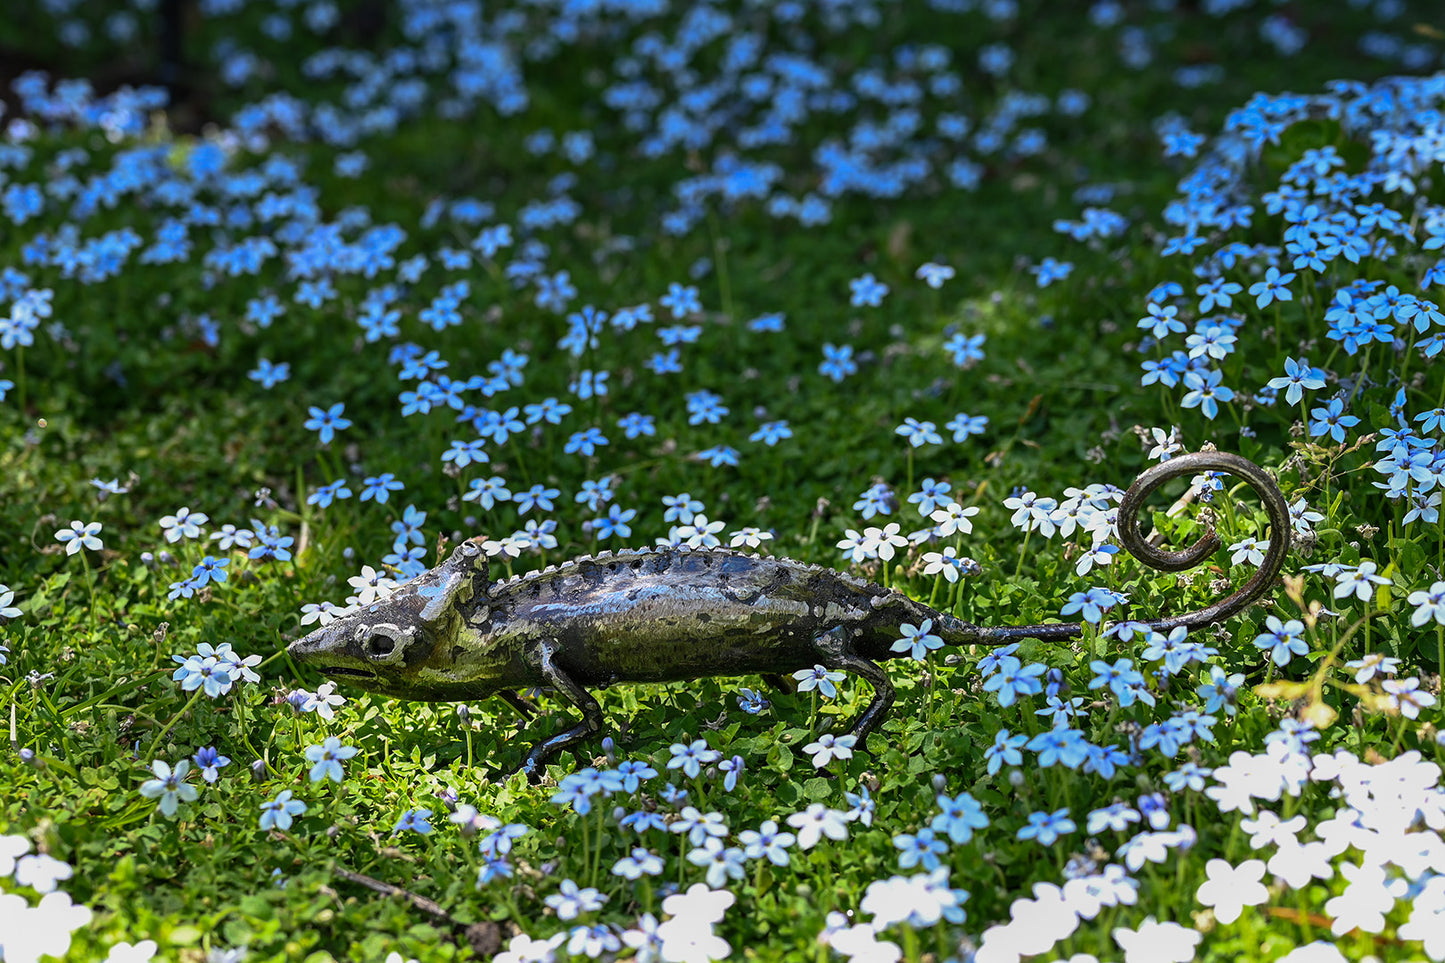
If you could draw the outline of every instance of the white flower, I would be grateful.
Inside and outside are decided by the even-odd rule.
[[[1376,563],[1371,560],[1365,560],[1360,562],[1357,568],[1352,569],[1346,568],[1339,573],[1333,595],[1334,599],[1342,599],[1352,594],[1362,601],[1368,601],[1375,590],[1375,586],[1392,584],[1392,580],[1386,577],[1376,575]]]
[[[1257,818],[1241,820],[1240,827],[1251,835],[1251,849],[1259,849],[1267,845],[1279,847],[1296,843],[1296,835],[1306,824],[1305,816],[1298,816],[1286,821],[1281,821],[1273,811],[1261,809]]]
[[[1329,844],[1324,842],[1312,841],[1304,844],[1292,842],[1282,844],[1279,849],[1269,860],[1267,865],[1270,872],[1292,888],[1299,889],[1307,885],[1313,877],[1326,881],[1334,875]]]
[[[16,860],[30,851],[31,844],[26,837],[19,835],[0,835],[0,878],[11,876],[15,870]]]
[[[1148,454],[1150,460],[1157,459],[1165,462],[1174,454],[1184,449],[1178,440],[1179,429],[1173,426],[1168,433],[1158,427],[1154,427],[1149,429],[1155,444]]]
[[[1256,905],[1268,900],[1268,891],[1260,882],[1265,871],[1265,863],[1259,859],[1245,860],[1236,867],[1222,859],[1210,859],[1206,865],[1207,881],[1200,886],[1196,894],[1199,902],[1203,905],[1212,907],[1219,922],[1227,924],[1236,921],[1242,913],[1243,907]]]
[[[678,533],[690,547],[696,548],[703,547],[716,547],[720,545],[720,541],[715,535],[725,527],[725,523],[721,520],[709,521],[705,514],[695,514],[691,523],[679,526]]]
[[[860,563],[871,556],[863,535],[852,529],[847,529],[845,538],[836,543],[838,548],[842,550],[854,564]]]
[[[128,942],[121,942],[112,947],[106,959],[106,963],[146,963],[153,958],[158,949],[157,941],[146,939],[133,945]]]
[[[523,933],[511,938],[507,950],[493,957],[493,963],[552,963],[555,959],[555,951],[567,937],[565,930],[545,940],[535,940]]]
[[[1350,882],[1344,891],[1326,902],[1324,911],[1334,918],[1330,931],[1337,937],[1357,928],[1368,933],[1381,933],[1385,926],[1385,916],[1394,906],[1395,896],[1390,892],[1382,865],[1370,863],[1359,865],[1342,862],[1338,871]]]
[[[1112,935],[1125,954],[1124,963],[1186,963],[1194,958],[1197,945],[1202,937],[1201,933],[1173,922],[1158,923],[1153,916],[1148,916],[1135,931],[1120,926],[1114,929]]]
[[[668,963],[707,963],[727,957],[731,951],[731,946],[727,941],[714,934],[710,925],[700,925],[697,920],[690,918],[676,918],[659,925],[656,932],[661,944],[659,951],[660,958]]]
[[[70,528],[57,531],[55,535],[56,539],[64,543],[67,556],[75,555],[84,548],[96,551],[103,549],[103,543],[97,536],[104,526],[99,522],[83,523],[74,519],[70,524]]]
[[[398,582],[376,571],[371,565],[364,565],[360,575],[348,578],[348,582],[356,591],[356,595],[346,598],[349,605],[365,606],[385,598],[395,590]]]
[[[754,527],[749,526],[730,533],[730,547],[736,548],[740,547],[759,548],[763,541],[770,540],[774,537],[771,532],[758,529]]]
[[[895,963],[903,957],[899,945],[889,941],[879,942],[871,924],[858,923],[831,936],[828,941],[832,948],[855,963]]]
[[[63,892],[47,893],[35,907],[30,907],[24,898],[14,894],[0,892],[0,947],[7,961],[33,961],[43,956],[64,957],[70,948],[72,932],[91,923],[92,913],[88,908],[73,904],[69,895]]]
[[[819,803],[812,803],[802,812],[792,814],[786,820],[789,825],[796,829],[798,838],[797,845],[804,850],[813,848],[823,835],[840,841],[846,838],[848,832],[846,814],[826,807]]]
[[[71,878],[74,872],[69,864],[43,853],[23,856],[17,861],[14,872],[15,881],[23,886],[29,886],[42,894],[55,891],[58,881]]]
[[[980,510],[977,506],[964,507],[956,502],[951,503],[931,513],[929,517],[937,524],[938,533],[942,537],[950,537],[958,533],[968,534],[972,532],[971,516],[978,514]]]
[[[872,926],[880,930],[908,919],[918,903],[920,892],[919,882],[923,880],[922,876],[907,877],[893,876],[888,879],[871,881],[860,904],[860,911],[873,917]]]
[[[733,894],[725,890],[714,890],[702,883],[695,883],[686,892],[672,895],[664,899],[662,907],[663,911],[677,920],[686,919],[709,925],[721,921],[725,912],[737,899]]]
[[[1269,540],[1260,541],[1252,537],[1248,537],[1228,547],[1231,554],[1231,564],[1240,564],[1244,562],[1257,566],[1263,564],[1264,554],[1269,549]]]
[[[334,708],[343,705],[346,701],[345,697],[333,693],[337,684],[329,681],[321,684],[315,693],[306,693],[306,698],[301,707],[302,712],[315,712],[321,717],[329,720],[335,717]]]
[[[183,507],[174,515],[168,515],[161,518],[159,524],[163,530],[167,543],[174,543],[179,541],[183,538],[198,538],[201,533],[200,527],[210,520],[207,514],[200,512],[191,512],[188,507]]]
[[[885,561],[890,560],[894,557],[896,548],[907,546],[907,538],[899,534],[900,528],[899,523],[889,523],[882,528],[868,527],[864,529],[863,547],[870,557],[877,557]]]
[[[961,573],[961,559],[957,558],[956,549],[952,546],[947,546],[940,552],[929,552],[922,555],[925,563],[924,575],[936,575],[941,574],[951,583],[957,582]]]
[[[1397,710],[1404,716],[1411,719],[1418,718],[1420,709],[1429,707],[1435,704],[1435,697],[1419,688],[1420,684],[1419,679],[1413,677],[1399,680],[1391,679],[1385,680],[1380,684],[1387,695],[1387,699],[1391,707]]]
[[[501,540],[488,539],[484,541],[482,546],[483,550],[488,557],[494,557],[500,554],[504,554],[509,558],[516,558],[520,556],[524,546],[520,544],[513,537],[509,536]]]
[[[324,601],[320,603],[308,603],[303,605],[301,610],[303,614],[300,625],[304,626],[314,622],[323,627],[335,621],[348,611],[348,607],[342,607],[328,601]]]
[[[1435,875],[1426,881],[1421,891],[1414,899],[1409,921],[1397,928],[1397,935],[1402,939],[1419,939],[1425,952],[1434,961],[1445,960],[1445,877]]]
[[[0,625],[5,620],[17,618],[22,614],[20,609],[12,605],[16,594],[6,585],[0,582]]]
[[[818,740],[803,747],[804,752],[812,755],[812,761],[815,767],[822,768],[828,764],[833,758],[842,759],[852,758],[852,748],[856,742],[856,735],[845,735],[841,737],[835,737],[831,734],[823,734]]]

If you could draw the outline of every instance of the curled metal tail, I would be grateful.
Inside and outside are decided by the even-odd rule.
[[[1138,516],[1146,498],[1166,482],[1181,476],[1210,471],[1223,472],[1243,479],[1261,499],[1271,526],[1268,548],[1259,569],[1241,588],[1208,607],[1173,617],[1154,620],[1140,620],[1140,624],[1163,633],[1182,625],[1191,629],[1220,621],[1238,613],[1270,592],[1280,572],[1290,546],[1291,524],[1288,504],[1274,480],[1261,467],[1238,455],[1215,450],[1177,456],[1143,472],[1121,499],[1117,523],[1122,546],[1139,561],[1159,571],[1176,572],[1193,568],[1209,558],[1222,545],[1212,526],[1198,541],[1179,551],[1164,551],[1150,544],[1139,531]],[[975,644],[998,645],[1027,638],[1059,640],[1075,637],[1083,631],[1081,623],[1056,623],[1024,626],[980,627]]]

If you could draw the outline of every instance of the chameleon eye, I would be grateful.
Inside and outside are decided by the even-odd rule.
[[[361,641],[363,652],[367,658],[381,662],[396,662],[402,657],[406,644],[412,637],[414,630],[409,628],[404,629],[389,623],[383,623],[370,627]]]

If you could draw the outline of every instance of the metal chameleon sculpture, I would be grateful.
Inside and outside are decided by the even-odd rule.
[[[522,769],[535,778],[547,758],[603,729],[602,709],[587,689],[625,682],[667,682],[722,675],[779,675],[819,665],[855,673],[871,683],[874,695],[851,730],[862,740],[883,720],[896,695],[879,661],[900,656],[891,649],[902,624],[932,620],[933,632],[950,645],[999,645],[1026,638],[1061,640],[1080,634],[1080,623],[984,627],[941,613],[893,589],[824,567],[721,549],[660,548],[598,553],[498,582],[490,581],[481,537],[464,541],[446,562],[404,584],[391,595],[355,610],[289,645],[292,657],[361,688],[400,699],[431,701],[474,700],[495,694],[524,707],[513,690],[545,685],[581,711],[583,721],[533,746]],[[1262,566],[1243,587],[1205,609],[1141,623],[1158,631],[1207,625],[1238,613],[1271,590],[1289,549],[1289,506],[1269,474],[1238,455],[1210,451],[1179,456],[1145,471],[1125,494],[1117,510],[1120,541],[1133,556],[1158,571],[1182,571],[1198,565],[1221,546],[1212,529],[1182,552],[1160,551],[1140,535],[1136,518],[1146,497],[1170,478],[1208,470],[1242,478],[1261,498],[1272,529]]]

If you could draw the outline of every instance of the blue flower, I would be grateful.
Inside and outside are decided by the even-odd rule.
[[[1275,301],[1283,301],[1292,300],[1293,296],[1286,286],[1297,277],[1295,273],[1281,274],[1277,267],[1270,266],[1267,271],[1264,279],[1252,285],[1249,289],[1249,294],[1255,296],[1257,307],[1262,309]]]
[[[1217,666],[1211,666],[1209,679],[1195,687],[1196,693],[1206,701],[1203,712],[1212,713],[1223,708],[1227,715],[1234,716],[1237,712],[1237,695],[1245,680],[1243,674],[1227,675],[1224,670]]]
[[[702,307],[697,288],[692,286],[686,286],[676,283],[670,283],[667,293],[657,301],[662,306],[669,309],[673,318],[680,319],[688,315],[700,312]]]
[[[953,267],[932,262],[927,262],[919,267],[916,271],[914,276],[924,281],[931,289],[940,289],[944,282],[951,279],[957,274]]]
[[[633,412],[618,420],[617,424],[624,432],[626,438],[630,440],[642,436],[654,436],[656,432],[654,421],[654,416]]]
[[[931,421],[920,421],[912,417],[906,417],[903,425],[898,426],[895,430],[896,434],[906,437],[912,447],[920,447],[926,444],[942,444],[942,438],[937,432],[935,423]]]
[[[180,760],[173,769],[163,760],[154,760],[151,767],[156,778],[146,782],[140,787],[139,791],[143,797],[158,799],[158,807],[165,816],[174,817],[178,809],[179,803],[193,801],[198,798],[198,789],[184,782],[192,764],[187,760]]]
[[[1084,739],[1080,730],[1069,728],[1054,728],[1033,737],[1026,746],[1038,754],[1039,767],[1046,768],[1058,764],[1071,769],[1076,768],[1089,757],[1088,744]]]
[[[1161,340],[1171,332],[1182,333],[1185,329],[1183,322],[1177,319],[1178,308],[1174,306],[1162,306],[1151,301],[1147,306],[1149,316],[1138,321],[1136,326],[1148,330],[1154,339]]]
[[[1030,738],[1024,734],[1013,735],[1005,728],[996,733],[993,744],[984,752],[987,763],[987,770],[990,775],[996,774],[1004,764],[1015,766],[1020,765],[1022,760],[1020,750]]]
[[[1303,636],[1305,628],[1301,621],[1292,619],[1287,621],[1282,621],[1274,615],[1270,615],[1265,618],[1268,631],[1259,635],[1254,639],[1254,643],[1258,648],[1269,651],[1270,656],[1276,664],[1282,667],[1287,665],[1295,655],[1303,656],[1308,654],[1309,647]]]
[[[223,583],[227,580],[226,566],[230,565],[230,559],[217,559],[207,554],[200,563],[194,566],[191,579],[192,584],[198,588],[210,582]]]
[[[1108,686],[1119,700],[1119,706],[1125,708],[1133,704],[1136,699],[1151,706],[1155,704],[1154,696],[1149,692],[1143,674],[1133,667],[1133,660],[1121,657],[1112,665],[1101,660],[1092,661],[1089,666],[1095,673],[1089,684],[1090,690]]]
[[[309,408],[310,417],[304,423],[304,427],[318,432],[320,444],[329,444],[336,431],[343,430],[351,426],[351,421],[343,417],[344,403],[336,403],[326,410],[313,406]]]
[[[964,844],[972,839],[974,830],[985,828],[990,824],[980,804],[968,792],[961,792],[955,798],[941,793],[936,798],[936,804],[942,812],[932,818],[931,828],[934,832],[945,835],[955,844]]]
[[[363,501],[373,499],[379,504],[387,501],[391,492],[401,490],[406,486],[395,478],[394,474],[387,472],[377,476],[367,477],[363,480],[363,488],[358,500]],[[481,460],[486,460],[484,453]],[[443,461],[447,460],[444,454]]]
[[[939,856],[947,851],[947,846],[943,841],[936,839],[932,828],[924,827],[916,835],[900,834],[893,838],[893,845],[900,850],[899,862],[900,868],[907,869],[922,864],[923,868],[930,871],[937,868],[940,864]]]
[[[1340,398],[1333,398],[1326,405],[1312,409],[1309,431],[1312,438],[1327,434],[1337,443],[1343,443],[1345,439],[1345,429],[1357,425],[1361,419],[1355,416],[1344,414],[1344,401]]]
[[[690,777],[698,777],[702,766],[715,762],[721,758],[721,753],[708,747],[704,740],[699,739],[687,744],[677,743],[670,747],[671,757],[666,765],[668,769],[682,769],[684,773]]]
[[[624,539],[631,537],[632,531],[628,523],[637,515],[636,510],[632,509],[622,510],[619,505],[613,504],[609,509],[607,516],[593,520],[591,524],[598,539],[605,539],[614,536]]]
[[[988,416],[970,416],[964,413],[960,413],[944,426],[953,432],[953,441],[960,443],[964,441],[969,437],[983,434],[989,422]]]
[[[799,670],[793,673],[792,677],[799,682],[798,692],[804,692],[816,689],[820,694],[827,698],[837,698],[837,689],[834,683],[845,679],[845,673],[838,671],[831,671],[821,665],[816,665],[811,669]]]
[[[426,807],[413,810],[405,810],[393,827],[393,832],[412,831],[422,835],[428,835],[434,830],[429,821],[432,811]]]
[[[983,359],[985,354],[981,348],[987,337],[982,334],[967,336],[961,333],[955,333],[942,346],[944,351],[951,355],[952,363],[959,367],[964,368]]]
[[[985,679],[983,690],[997,693],[998,702],[1001,707],[1009,707],[1021,695],[1035,695],[1042,691],[1042,684],[1039,678],[1046,670],[1046,666],[1039,663],[1032,663],[1026,666],[1021,664],[1017,658],[1007,657],[1002,662],[999,671]]]
[[[749,441],[761,442],[769,446],[774,446],[781,440],[794,436],[786,420],[778,420],[765,422],[749,436]]]
[[[1074,832],[1077,827],[1069,817],[1068,808],[1062,808],[1051,813],[1034,812],[1028,816],[1028,825],[1019,829],[1017,835],[1018,839],[1035,839],[1043,845],[1052,845],[1060,836]]]
[[[643,847],[633,847],[629,856],[621,858],[612,867],[612,874],[634,881],[645,875],[650,876],[660,875],[664,869],[664,862],[656,855]]]
[[[539,483],[532,486],[525,491],[521,491],[513,495],[513,500],[518,506],[518,514],[525,514],[535,507],[547,512],[555,511],[555,505],[551,500],[561,494],[559,489],[547,487]]]
[[[483,510],[490,510],[499,502],[509,501],[512,497],[511,491],[507,488],[504,480],[499,476],[494,476],[484,479],[472,479],[469,484],[469,490],[462,496],[464,500],[476,501]]]
[[[568,454],[580,454],[586,456],[594,456],[596,447],[608,445],[608,440],[595,425],[582,432],[572,434],[564,447],[564,452]]]
[[[935,481],[932,477],[923,479],[920,485],[920,490],[909,495],[907,499],[909,503],[918,505],[919,514],[927,518],[942,505],[947,504],[952,500],[949,496],[951,489],[950,483]]]
[[[215,783],[219,776],[219,769],[229,765],[231,761],[228,757],[222,755],[213,747],[204,747],[196,751],[192,758],[202,777],[208,783]]]
[[[1181,400],[1181,405],[1186,408],[1199,407],[1206,417],[1212,420],[1218,415],[1218,401],[1231,401],[1234,396],[1233,390],[1220,384],[1223,374],[1218,370],[1210,369],[1202,372],[1194,370],[1186,371],[1183,377],[1184,385],[1190,389]]]
[[[616,767],[615,774],[620,783],[620,790],[628,792],[634,792],[638,790],[642,781],[657,776],[658,772],[645,762],[637,761],[623,761]]]
[[[739,690],[737,698],[740,709],[749,714],[758,714],[770,706],[770,702],[756,691],[749,688],[744,687]]]
[[[931,632],[932,618],[925,619],[918,625],[903,623],[898,627],[903,636],[892,643],[890,651],[897,652],[908,652],[914,661],[924,661],[930,651],[940,648],[944,643],[941,637]]]
[[[309,773],[310,781],[314,783],[330,779],[339,783],[344,781],[344,773],[341,762],[353,757],[358,751],[355,747],[343,745],[337,736],[328,736],[322,744],[308,746],[305,751],[306,758],[314,764]]]
[[[858,369],[857,364],[852,359],[853,349],[851,345],[836,346],[826,342],[823,346],[824,361],[819,365],[818,371],[835,382],[840,382],[850,375],[856,373]]]
[[[729,759],[723,759],[718,764],[719,770],[725,773],[723,783],[724,791],[729,793],[734,790],[741,775],[746,769],[745,759],[740,755],[735,755]]]
[[[263,830],[274,829],[284,831],[291,828],[294,816],[307,812],[307,804],[299,800],[292,799],[292,791],[288,789],[280,792],[275,799],[261,804],[261,815],[258,827]]]
[[[290,368],[288,363],[273,364],[267,358],[258,359],[257,367],[248,373],[248,378],[261,384],[262,388],[269,389],[280,383],[290,379]],[[0,388],[0,400],[3,400],[3,388]]]
[[[1306,361],[1287,358],[1285,362],[1285,375],[1271,379],[1268,383],[1269,388],[1277,389],[1286,388],[1286,402],[1291,405],[1300,403],[1304,389],[1316,390],[1324,387],[1324,372],[1320,369],[1310,367]]]
[[[1104,614],[1123,600],[1123,596],[1105,588],[1095,587],[1083,592],[1074,592],[1061,610],[1061,614],[1065,616],[1080,612],[1082,620],[1091,624],[1098,624],[1102,619]]]
[[[879,281],[870,273],[866,273],[862,276],[849,281],[850,295],[850,304],[854,307],[860,307],[865,306],[876,307],[880,305],[883,299],[889,292],[889,286]]]

